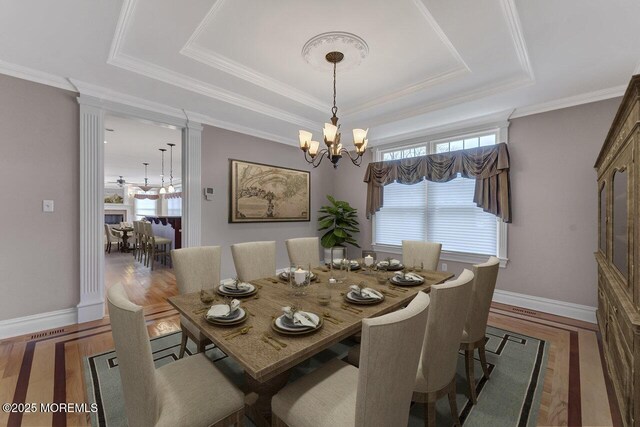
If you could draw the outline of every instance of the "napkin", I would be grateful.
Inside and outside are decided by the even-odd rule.
[[[318,323],[313,320],[310,316],[306,315],[306,313],[302,311],[297,311],[293,312],[292,308],[290,306],[282,307],[284,313],[288,318],[293,320],[293,322],[296,326],[317,327]]]
[[[228,304],[221,304],[212,306],[207,313],[207,318],[221,318],[230,316],[238,309],[240,305],[240,300],[234,299]]]
[[[376,290],[371,288],[360,288],[359,286],[355,285],[351,285],[349,289],[364,298],[371,299],[380,299],[382,298],[382,294]]]
[[[389,266],[387,265],[395,266],[400,265],[400,261],[396,259],[392,259],[389,261],[381,261],[377,264],[384,266]]]
[[[404,279],[402,276],[402,272],[397,272],[395,275],[400,278],[406,281],[413,282],[413,281],[418,282],[422,281],[423,279],[422,277],[414,273],[408,273],[404,274]]]
[[[236,282],[232,281],[228,281],[223,284],[223,287],[228,290],[234,291],[236,290],[245,291],[247,292],[252,290],[252,285],[248,283],[242,282],[238,282],[236,286]]]

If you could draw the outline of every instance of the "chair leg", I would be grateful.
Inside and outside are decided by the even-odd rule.
[[[430,401],[432,402],[424,402],[425,418],[425,427],[436,427],[436,414],[435,401]]]
[[[455,376],[450,385],[448,393],[448,398],[451,411],[452,418],[456,427],[461,427],[460,419],[459,418],[456,397],[456,391]]]
[[[465,348],[465,363],[469,392],[469,396],[471,401],[474,406],[477,402],[475,386],[474,367],[474,357],[473,359],[474,351],[472,348]]]
[[[180,345],[179,358],[182,359],[185,353],[188,337],[186,333],[183,328],[182,332],[181,343]]]
[[[485,345],[485,341],[483,340],[481,344],[478,348],[479,356],[484,374],[484,375],[488,380],[489,378],[490,372],[489,374],[488,364],[486,358]]]

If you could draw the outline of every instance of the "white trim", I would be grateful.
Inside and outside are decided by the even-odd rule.
[[[69,308],[60,310],[4,320],[0,321],[0,339],[4,339],[46,330],[58,328],[77,323],[77,313],[76,308]]]
[[[0,60],[0,73],[25,80],[63,89],[73,91],[75,90],[72,84],[63,77],[45,72]]]
[[[589,306],[534,296],[502,290],[496,289],[494,293],[493,301],[496,302],[551,314],[570,318],[596,324],[596,312],[597,308]]]
[[[513,0],[502,0],[501,3],[502,7],[512,39],[514,46],[520,65],[527,75],[532,81],[535,81],[534,73],[530,61],[519,17],[516,6]]]
[[[195,123],[187,122],[187,126],[183,129],[182,153],[182,169],[183,173],[186,178],[183,186],[182,211],[183,216],[189,219],[187,223],[183,224],[182,229],[183,247],[195,247],[200,246],[201,240],[201,204],[202,200],[201,179],[201,164],[202,160],[201,153],[202,127],[199,123]]]
[[[374,146],[380,148],[394,147],[394,144],[401,145],[407,143],[411,144],[414,139],[417,144],[420,141],[445,138],[453,133],[457,134],[461,133],[465,134],[479,132],[499,128],[505,128],[509,126],[508,118],[513,114],[514,109],[509,109],[494,113],[470,118],[446,124],[424,128],[414,131],[376,139]],[[506,142],[506,136],[500,135],[500,142]]]
[[[440,261],[449,261],[472,264],[478,264],[486,262],[491,255],[482,254],[466,253],[442,250],[440,257]],[[380,244],[374,243],[372,245],[373,250],[377,252],[389,253],[398,255],[402,255],[402,247],[397,245]],[[505,268],[508,262],[508,258],[497,257],[500,259],[500,267]]]
[[[510,118],[515,118],[552,111],[575,106],[599,101],[622,96],[626,89],[627,85],[622,85],[614,87],[595,91],[558,99],[539,104],[517,108]]]

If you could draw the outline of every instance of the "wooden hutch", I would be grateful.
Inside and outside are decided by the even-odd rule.
[[[635,266],[640,264],[640,74],[632,78],[595,164],[597,172],[599,200],[598,217],[599,225],[598,250],[595,255],[598,267],[598,305],[597,316],[607,368],[614,387],[624,426],[640,426],[640,271],[635,272]]]

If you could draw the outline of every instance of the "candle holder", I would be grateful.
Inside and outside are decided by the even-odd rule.
[[[298,265],[294,272],[290,272],[290,283],[293,291],[293,295],[298,297],[307,295],[306,289],[310,285],[311,281],[311,267],[312,266],[308,265],[306,270],[304,270]]]

